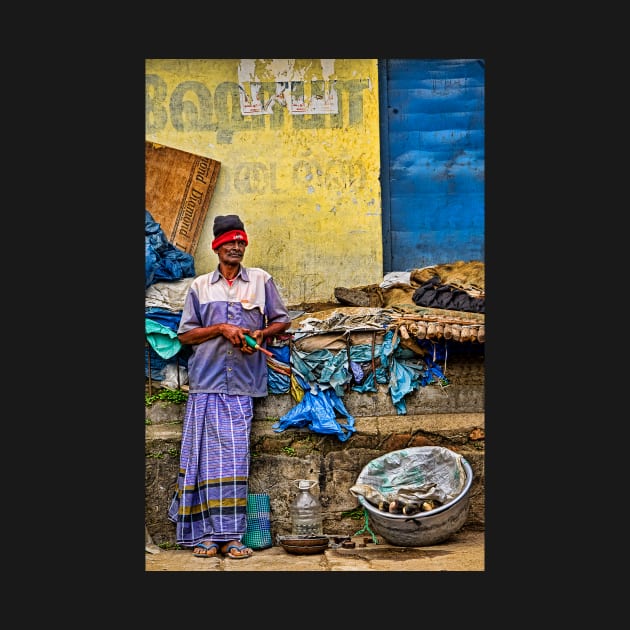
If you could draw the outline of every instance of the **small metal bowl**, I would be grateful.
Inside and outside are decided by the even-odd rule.
[[[278,541],[285,551],[294,554],[309,554],[320,553],[329,547],[329,540],[327,536],[303,536],[289,535],[287,536],[278,536]]]
[[[307,536],[295,535],[285,535],[277,537],[281,544],[284,543],[294,546],[318,546],[324,544],[328,544],[329,538],[324,535],[311,535]]]
[[[325,551],[328,548],[328,544],[324,544],[316,546],[295,546],[282,543],[281,545],[285,551],[292,554],[301,555],[305,555],[321,553]]]

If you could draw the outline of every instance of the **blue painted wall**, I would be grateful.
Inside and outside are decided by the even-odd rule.
[[[401,271],[460,260],[484,260],[485,114],[485,65],[483,60],[390,59],[379,62],[383,228],[384,272]]]

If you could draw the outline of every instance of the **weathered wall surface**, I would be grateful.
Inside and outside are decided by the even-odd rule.
[[[335,436],[317,434],[305,429],[290,429],[276,434],[270,426],[296,404],[290,395],[272,395],[257,400],[252,431],[250,491],[270,493],[272,536],[288,534],[291,529],[289,509],[296,492],[293,479],[313,479],[318,481],[320,502],[323,508],[324,532],[329,534],[352,535],[364,526],[364,516],[355,514],[360,504],[349,491],[364,466],[373,459],[388,452],[412,446],[440,445],[462,454],[470,463],[474,476],[470,492],[470,504],[466,527],[483,529],[485,521],[484,470],[485,439],[484,396],[484,357],[461,355],[449,362],[448,376],[450,384],[444,388],[438,385],[422,387],[405,397],[408,411],[407,415],[398,415],[385,386],[380,386],[378,393],[347,392],[343,400],[347,410],[355,419],[356,432],[344,443]],[[146,440],[145,515],[147,528],[155,544],[174,543],[174,525],[167,518],[166,513],[176,482],[184,405],[155,403],[146,409]]]
[[[383,277],[379,136],[378,75],[377,59],[146,59],[145,140],[218,160],[222,165],[195,255],[196,274],[204,273],[215,267],[218,259],[211,249],[213,219],[217,214],[240,214],[250,238],[244,265],[263,267],[274,276],[288,305],[334,300],[334,287],[349,287],[381,282]]]

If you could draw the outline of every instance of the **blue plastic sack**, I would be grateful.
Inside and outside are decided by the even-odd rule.
[[[162,281],[176,280],[195,276],[194,259],[192,255],[179,249],[169,242],[160,225],[153,218],[149,211],[145,207],[145,289],[157,282]]]
[[[268,372],[268,392],[274,394],[281,394],[290,392],[290,345],[277,347],[268,345],[267,349],[272,352],[273,358],[267,360]]]
[[[271,426],[275,432],[281,432],[288,428],[298,428],[305,427],[317,433],[337,435],[338,439],[344,443],[356,430],[354,426],[355,420],[347,411],[342,401],[332,388],[313,391],[307,388],[301,401]],[[342,424],[336,417],[335,410],[347,418],[347,422]]]

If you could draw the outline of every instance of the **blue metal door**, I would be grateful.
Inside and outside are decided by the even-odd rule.
[[[484,260],[485,106],[485,65],[482,59],[392,59],[379,61],[383,234],[383,272],[402,271],[461,260]]]

